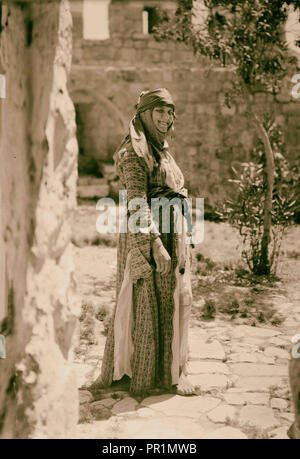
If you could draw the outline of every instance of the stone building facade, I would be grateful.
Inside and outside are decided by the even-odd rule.
[[[204,57],[196,58],[184,45],[171,42],[157,43],[152,35],[143,31],[144,11],[159,7],[169,11],[176,9],[176,1],[140,0],[111,0],[108,4],[109,37],[101,40],[84,39],[83,27],[85,16],[84,5],[82,1],[73,2],[74,33],[73,38],[73,62],[69,87],[81,123],[78,130],[78,139],[80,147],[85,154],[94,156],[105,162],[111,161],[113,151],[126,131],[129,121],[134,113],[134,106],[141,90],[167,86],[175,100],[177,117],[175,133],[171,143],[173,153],[184,172],[188,188],[192,194],[206,198],[206,202],[213,205],[229,189],[227,180],[231,175],[231,166],[248,159],[253,139],[254,131],[245,113],[245,106],[239,105],[228,109],[224,104],[224,92],[229,85],[232,75],[230,70],[218,67]],[[300,102],[292,99],[290,95],[292,83],[288,80],[284,91],[275,102],[266,95],[257,95],[253,102],[260,108],[272,104],[276,119],[280,122],[284,129],[289,152],[289,159],[293,162],[297,160],[300,137]]]

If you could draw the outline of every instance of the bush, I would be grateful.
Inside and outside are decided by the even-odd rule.
[[[223,220],[227,220],[238,229],[243,241],[243,248],[242,255],[251,271],[257,275],[261,275],[261,264],[262,242],[264,231],[264,202],[266,193],[267,181],[265,170],[265,157],[263,144],[258,139],[256,147],[252,153],[257,162],[242,163],[240,172],[233,168],[235,178],[230,180],[236,187],[234,197],[226,201],[220,209],[218,213]],[[272,225],[269,246],[269,260],[270,274],[275,274],[279,255],[282,238],[289,225],[293,224],[296,211],[298,207],[297,202],[297,188],[300,179],[295,168],[291,167],[279,150],[284,151],[281,129],[270,121],[266,119],[266,126],[274,152],[275,172],[275,179],[272,204]]]

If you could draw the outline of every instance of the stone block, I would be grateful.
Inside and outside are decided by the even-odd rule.
[[[272,408],[257,406],[246,406],[241,409],[239,416],[239,422],[242,424],[247,424],[258,428],[264,430],[269,430],[276,427],[280,425],[280,421],[275,418]]]
[[[287,366],[283,365],[268,365],[264,364],[244,363],[239,363],[235,364],[231,364],[230,367],[233,373],[242,376],[251,376],[256,375],[256,377],[263,376],[287,376],[288,372]]]
[[[288,408],[287,407],[288,405],[286,400],[278,398],[273,398],[270,403],[271,407],[271,408],[276,409],[280,411],[283,411]]]
[[[198,341],[198,345],[196,348],[195,344],[190,350],[190,356],[191,360],[198,359],[210,359],[221,360],[225,359],[225,354],[224,350],[222,346],[219,342],[215,340],[210,343],[208,343],[204,342],[200,340]]]
[[[211,432],[206,433],[202,438],[205,439],[247,439],[247,436],[240,430],[236,428],[230,427],[222,427],[222,428],[214,430]]]
[[[224,423],[228,420],[233,420],[235,416],[236,412],[235,408],[229,405],[224,405],[222,404],[217,407],[209,412],[207,415],[209,419],[213,422],[218,423]]]
[[[223,374],[227,375],[231,373],[230,372],[228,368],[224,363],[216,362],[209,362],[191,361],[188,365],[188,373],[191,374],[202,374],[204,373],[209,374],[211,373],[216,374]]]
[[[112,413],[115,415],[122,414],[126,414],[126,412],[130,412],[135,411],[138,405],[138,402],[134,399],[130,397],[127,397],[122,400],[116,403],[112,409]]]
[[[290,358],[290,354],[285,350],[280,348],[271,346],[272,347],[267,347],[264,351],[265,355],[282,359],[288,359]]]
[[[93,400],[93,396],[92,395],[89,391],[85,390],[79,390],[79,401],[80,405],[82,404],[91,402]]]
[[[92,415],[94,419],[98,420],[102,420],[109,419],[111,416],[111,411],[100,402],[95,402],[90,405],[90,410]]]
[[[223,398],[230,404],[231,396],[238,397],[231,400],[235,400],[240,403],[242,402],[243,405],[269,405],[269,395],[268,391],[264,392],[250,392],[253,389],[249,388],[249,392],[246,392],[247,389],[234,387],[235,388],[229,388]],[[239,403],[234,403],[237,404]]]
[[[194,385],[199,385],[201,390],[207,391],[214,388],[223,388],[221,389],[227,388],[229,383],[228,379],[224,375],[210,374],[202,374],[200,375],[191,375],[189,378]]]
[[[230,363],[233,362],[240,362],[257,363],[258,359],[252,352],[252,354],[245,352],[240,352],[236,353],[230,354],[229,355],[228,359]]]
[[[276,377],[266,377],[262,376],[258,377],[252,376],[254,377],[240,377],[235,384],[236,384],[236,388],[243,388],[245,392],[269,392],[270,385],[271,386],[278,386],[282,385],[282,378]]]
[[[115,398],[107,397],[109,398],[104,398],[95,402],[94,401],[91,405],[91,407],[95,406],[99,407],[101,405],[106,408],[110,409],[119,401]]]
[[[203,396],[199,396],[187,397],[177,395],[173,396],[169,394],[164,394],[164,395],[148,397],[141,402],[141,405],[147,407],[151,408],[151,409],[164,414],[168,416],[183,416],[193,418],[198,416],[201,414],[211,410],[217,406],[220,402],[220,400],[216,398]]]

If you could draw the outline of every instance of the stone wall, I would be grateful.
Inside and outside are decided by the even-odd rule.
[[[43,438],[64,437],[75,428],[77,421],[77,391],[76,378],[72,368],[72,345],[78,311],[73,274],[74,270],[70,237],[71,227],[70,220],[76,205],[77,149],[74,106],[68,94],[66,83],[71,64],[71,39],[72,19],[67,0],[51,2],[10,2],[2,7],[2,30],[0,34],[0,67],[6,78],[7,86],[6,99],[1,101],[1,135],[0,139],[1,167],[0,183],[1,193],[1,235],[5,243],[5,286],[7,301],[4,309],[0,332],[6,336],[7,359],[0,359],[0,438]]]
[[[169,42],[159,43],[154,40],[153,35],[142,35],[142,13],[144,6],[156,6],[158,1],[134,0],[127,1],[115,0],[110,4],[110,40],[83,40],[78,9],[76,16],[76,27],[73,43],[73,63],[70,82],[70,90],[72,94],[82,90],[90,93],[91,97],[95,94],[105,99],[115,106],[116,111],[122,113],[126,126],[134,113],[134,106],[141,90],[167,86],[175,99],[177,117],[174,139],[171,141],[172,151],[185,174],[188,187],[192,193],[204,197],[212,204],[225,195],[229,185],[227,179],[231,177],[231,166],[248,159],[253,139],[254,131],[245,112],[245,107],[240,105],[229,109],[224,106],[224,92],[229,86],[232,75],[229,70],[217,67],[205,58],[197,58],[183,45]],[[253,101],[260,110],[270,104],[276,118],[283,126],[289,151],[289,159],[294,163],[298,157],[298,147],[300,140],[300,102],[290,99],[292,84],[288,79],[284,91],[275,101],[264,95],[259,95]],[[175,1],[158,2],[164,8],[169,9],[174,8]],[[93,123],[104,124],[103,116],[98,114]],[[118,131],[115,137],[115,147],[123,135]]]

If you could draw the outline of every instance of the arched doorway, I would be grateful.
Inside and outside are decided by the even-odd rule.
[[[94,175],[98,177],[103,176],[103,165],[113,163],[113,154],[125,133],[126,124],[122,114],[118,108],[109,100],[105,97],[89,90],[82,89],[73,92],[71,95],[75,107],[76,113],[77,137],[79,149],[79,175]]]

